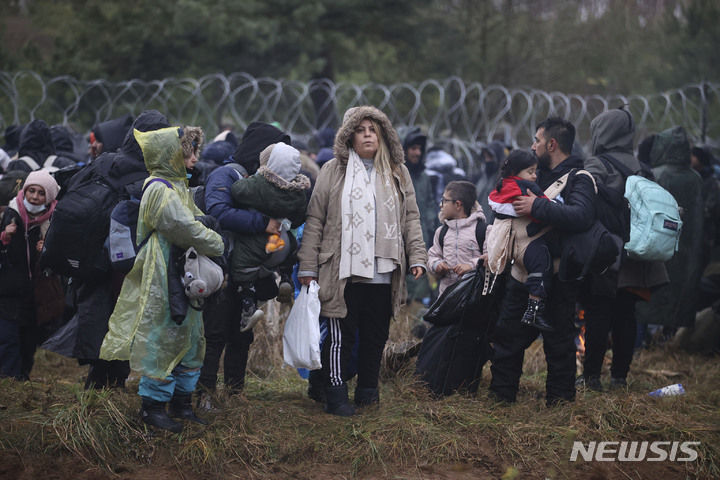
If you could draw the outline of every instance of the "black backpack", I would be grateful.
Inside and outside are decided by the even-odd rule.
[[[597,217],[604,226],[612,233],[619,236],[625,244],[630,238],[630,207],[628,201],[624,196],[624,187],[625,183],[623,181],[623,188],[621,192],[604,184],[597,184]],[[596,156],[603,162],[607,171],[611,172],[613,166],[626,179],[630,170],[609,154],[601,154]]]
[[[603,222],[600,212],[601,208],[599,194],[600,190],[598,190],[597,214],[593,224],[588,230],[583,232],[567,233],[562,237],[562,253],[559,266],[558,277],[561,281],[570,281],[583,279],[589,274],[602,274],[616,262],[622,250],[622,244],[618,238]],[[578,173],[575,168],[569,175],[565,191],[570,191]],[[615,216],[621,216],[622,211],[615,211]],[[629,215],[628,217],[628,236],[629,234]],[[589,172],[583,172],[589,176]]]
[[[67,191],[55,208],[40,256],[42,269],[49,268],[59,274],[84,280],[91,280],[110,271],[110,264],[107,251],[104,247],[109,231],[111,212],[120,200],[121,192],[124,186],[149,176],[147,171],[133,172],[120,178],[113,178],[109,173],[113,158],[98,157],[97,163],[92,172],[81,172],[81,179],[73,178]]]

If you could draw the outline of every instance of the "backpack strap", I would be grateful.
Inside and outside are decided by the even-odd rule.
[[[55,161],[58,157],[57,155],[51,155],[47,157],[47,158],[42,167],[47,169],[53,167],[53,165]]]
[[[488,226],[486,222],[482,221],[478,221],[476,224],[476,228],[475,233],[477,241],[481,251],[484,243],[486,232]],[[449,225],[444,224],[440,232],[438,241],[442,251],[444,247],[444,239],[449,229]]]
[[[610,165],[618,171],[626,178],[630,176],[638,173],[634,172],[629,168],[611,155],[606,153],[597,155],[597,157],[604,163],[607,170],[610,171],[608,167]]]
[[[149,185],[155,182],[160,182],[166,185],[168,188],[173,189],[172,184],[168,180],[161,178],[153,178],[148,181],[142,189],[143,195],[145,191],[149,186]],[[152,235],[156,230],[152,229],[147,235],[137,246],[137,251],[139,252],[149,240]]]
[[[247,170],[241,165],[236,162],[230,162],[225,165],[235,170],[238,174],[239,179],[243,178],[248,175],[247,174]]]
[[[488,225],[485,221],[478,220],[476,224],[476,237],[481,253],[485,239],[487,229]]]
[[[29,167],[34,171],[38,170],[41,168],[39,164],[32,158],[29,156],[23,156],[16,159],[22,161]]]
[[[440,232],[438,241],[440,246],[441,250],[444,249],[444,239],[450,227],[446,224],[444,224]]]
[[[146,190],[151,184],[156,182],[160,182],[166,185],[167,188],[173,189],[173,187],[171,183],[167,180],[163,178],[153,178],[148,181],[143,187],[142,191],[143,195]]]

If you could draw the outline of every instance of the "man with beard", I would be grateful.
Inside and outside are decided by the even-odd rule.
[[[595,189],[592,177],[577,172],[583,168],[583,160],[571,155],[576,130],[572,123],[559,117],[549,117],[538,125],[532,149],[538,159],[538,184],[553,201],[541,200],[529,191],[528,196],[517,197],[512,204],[519,216],[528,215],[540,222],[551,226],[557,230],[560,246],[565,235],[585,231],[591,227],[595,218]],[[511,403],[516,401],[523,364],[524,352],[541,333],[535,328],[520,323],[527,304],[527,292],[522,282],[527,275],[516,261],[507,280],[507,287],[494,337],[490,395],[499,401]],[[573,401],[575,397],[574,377],[575,373],[574,314],[578,287],[577,282],[562,282],[557,279],[557,260],[552,290],[547,300],[546,319],[554,327],[552,331],[543,332],[543,346],[547,362],[546,403],[550,407],[564,401]],[[561,248],[551,249],[551,254],[558,259]]]

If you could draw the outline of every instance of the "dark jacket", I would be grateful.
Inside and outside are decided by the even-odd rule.
[[[32,326],[36,325],[35,318],[33,268],[38,256],[36,246],[41,237],[41,225],[38,223],[27,228],[28,217],[23,218],[17,205],[21,201],[18,194],[5,211],[0,222],[0,232],[4,231],[7,225],[14,221],[17,229],[10,242],[6,245],[0,244],[0,318],[18,323],[23,326]]]
[[[563,203],[549,201],[542,199],[536,199],[533,204],[531,216],[538,221],[549,225],[562,232],[582,232],[588,230],[592,225],[596,216],[595,207],[596,203],[595,190],[592,180],[585,175],[576,175],[573,182],[562,191]],[[583,169],[583,161],[578,157],[570,156],[553,170],[539,169],[537,183],[543,191],[573,169]]]
[[[701,274],[702,236],[703,223],[702,182],[700,175],[691,168],[689,139],[683,127],[673,127],[656,135],[650,154],[655,180],[673,195],[682,211],[681,218],[683,222],[679,248],[672,258],[665,263],[670,285],[663,287],[651,296],[650,302],[638,305],[638,321],[642,323],[670,326],[693,326],[695,317],[695,301]]]
[[[597,155],[608,154],[634,172],[640,172],[641,164],[635,157],[633,151],[633,140],[635,129],[635,124],[631,114],[623,109],[613,109],[598,115],[591,123],[591,156],[584,161],[585,169],[592,174],[598,184],[603,184],[624,194],[626,178],[611,165],[606,165]],[[593,293],[614,297],[616,289],[628,287],[641,288],[655,288],[667,283],[667,276],[663,262],[643,262],[631,259],[623,254],[617,279],[611,274],[592,279]]]
[[[74,153],[74,142],[70,131],[64,125],[53,125],[50,129],[51,138],[57,154],[58,155],[69,159],[76,163],[82,162],[82,159]]]
[[[403,141],[403,149],[405,153],[405,166],[408,168],[415,191],[423,234],[423,239],[427,248],[431,247],[433,243],[434,232],[439,227],[440,223],[437,215],[439,210],[438,204],[439,200],[436,196],[430,178],[425,170],[425,153],[427,137],[421,133],[420,127],[412,127],[405,133]],[[407,152],[409,147],[416,144],[420,145],[422,150],[420,161],[416,164],[407,161]]]
[[[26,125],[24,124],[17,125],[13,125],[9,126],[5,129],[4,135],[5,143],[2,148],[11,157],[17,154],[19,145],[20,137],[22,131]]]
[[[210,173],[206,183],[205,196],[206,213],[217,219],[223,231],[242,233],[256,233],[263,232],[267,227],[268,219],[258,212],[235,208],[233,204],[231,189],[234,182],[245,176],[252,175],[256,172],[259,166],[259,153],[273,143],[283,142],[289,145],[291,140],[288,135],[270,124],[254,122],[249,125],[233,155],[224,162],[224,166],[216,169]],[[234,167],[228,164],[235,163],[241,166],[241,173]]]
[[[76,164],[72,159],[61,156],[57,154],[52,138],[49,127],[45,121],[40,119],[36,119],[26,125],[21,134],[18,152],[18,159],[10,162],[6,170],[22,170],[28,172],[35,170],[20,157],[30,157],[41,169],[50,155],[56,155],[56,157],[50,166],[60,168]]]
[[[93,129],[97,140],[103,143],[103,152],[116,152],[127,140],[127,134],[129,130],[132,134],[132,128],[136,128],[131,115],[127,114],[120,117],[99,123]]]
[[[103,339],[108,330],[108,320],[113,311],[117,294],[113,289],[113,279],[110,273],[105,277],[91,283],[74,280],[73,284],[75,289],[77,311],[71,320],[51,337],[42,347],[68,357],[82,359],[97,359]],[[82,184],[84,180],[98,176],[100,166],[110,162],[109,174],[114,180],[133,174],[134,181],[123,186],[122,196],[141,195],[143,182],[149,174],[146,168],[142,151],[133,134],[133,128],[145,132],[171,126],[166,117],[158,111],[150,110],[141,113],[127,132],[123,144],[116,153],[103,153],[74,176],[70,183],[70,187]],[[114,279],[119,283],[122,279]]]

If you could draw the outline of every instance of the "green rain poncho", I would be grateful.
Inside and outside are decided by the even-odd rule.
[[[184,250],[192,246],[201,254],[217,257],[223,253],[223,242],[221,236],[194,219],[203,213],[194,205],[188,186],[178,128],[166,128],[149,132],[134,131],[135,137],[142,150],[149,176],[145,183],[156,177],[171,181],[172,189],[161,182],[152,182],[144,192],[139,211],[137,238],[138,243],[152,233],[148,242],[139,252],[133,267],[125,279],[114,311],[109,321],[109,330],[104,339],[99,357],[108,360],[129,360],[132,369],[147,377],[164,379],[180,361],[187,369],[199,368],[203,362],[205,351],[202,313],[189,308],[186,318],[180,326],[171,320],[169,305],[167,270],[171,245],[176,245]]]

